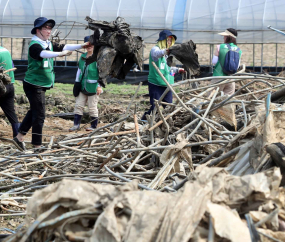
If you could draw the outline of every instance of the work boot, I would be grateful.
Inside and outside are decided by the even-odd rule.
[[[74,117],[74,126],[68,130],[70,131],[68,132],[72,132],[78,130],[79,130],[81,121],[82,115],[75,114]]]
[[[13,133],[13,137],[16,137],[18,135],[18,131],[20,126],[20,123],[13,123],[15,124],[11,124]]]
[[[87,127],[86,130],[87,131],[92,131],[96,129],[97,127],[98,121],[98,117],[91,117],[92,121],[91,123],[91,127]]]
[[[20,141],[19,141],[17,137],[14,137],[13,140],[16,147],[21,151],[25,151],[26,150],[25,143]]]
[[[146,123],[148,122],[146,116],[146,115],[149,113],[145,112],[139,121]]]

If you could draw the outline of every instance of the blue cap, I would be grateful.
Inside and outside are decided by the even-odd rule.
[[[89,41],[90,37],[91,36],[85,36],[84,39],[84,43]]]
[[[156,41],[160,41],[166,39],[168,38],[166,37],[172,36],[176,39],[175,40],[178,38],[174,35],[173,35],[171,31],[167,30],[164,30],[160,32],[159,35],[159,39]]]
[[[31,34],[36,34],[36,29],[41,27],[42,26],[46,23],[48,22],[53,24],[52,29],[55,25],[55,21],[52,19],[48,19],[44,17],[40,17],[38,18],[34,21],[34,27],[31,32]]]

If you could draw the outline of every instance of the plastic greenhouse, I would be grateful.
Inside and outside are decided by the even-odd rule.
[[[29,40],[32,36],[30,32],[33,27],[33,23],[36,18],[42,16],[54,19],[57,25],[65,21],[60,27],[60,37],[63,38],[72,30],[65,41],[82,41],[84,36],[92,33],[85,29],[86,24],[85,17],[89,16],[95,20],[114,21],[118,15],[122,17],[131,25],[131,29],[143,38],[146,43],[155,43],[161,30],[169,29],[178,37],[177,42],[182,43],[191,39],[197,44],[199,57],[202,51],[203,56],[199,60],[201,65],[207,66],[209,73],[212,69],[211,60],[215,44],[221,43],[221,37],[217,33],[231,27],[238,30],[238,43],[247,48],[248,57],[244,63],[255,71],[261,72],[265,66],[269,66],[271,73],[280,71],[285,64],[285,36],[268,29],[268,25],[281,30],[285,30],[285,0],[83,0],[0,0],[0,44],[10,50],[14,60],[22,60],[22,63],[16,61],[15,65],[26,65],[23,60],[26,60],[26,51]],[[66,58],[63,64],[58,61],[55,65],[76,66],[74,62],[79,59],[77,53],[77,59]],[[22,45],[16,50],[17,41]],[[148,49],[143,56],[148,57]]]
[[[44,16],[48,18],[52,18],[58,23],[65,21],[75,21],[86,25],[85,17],[89,16],[94,19],[101,20],[112,21],[118,16],[124,17],[127,22],[131,24],[132,29],[144,38],[145,42],[155,42],[159,31],[166,28],[174,31],[178,37],[178,41],[182,42],[192,39],[197,43],[219,43],[220,39],[216,34],[217,32],[225,29],[231,27],[241,30],[239,37],[239,43],[275,43],[284,42],[285,38],[277,38],[278,34],[267,29],[268,25],[281,29],[285,28],[285,0],[103,0],[4,0],[0,0],[0,30],[1,36],[10,37],[31,37],[30,31],[32,27],[34,19],[40,16]],[[86,33],[84,26],[78,23],[69,36],[69,38],[81,40]],[[64,33],[70,29],[68,27],[60,29]],[[73,24],[69,22],[68,25]]]

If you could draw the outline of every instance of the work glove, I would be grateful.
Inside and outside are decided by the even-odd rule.
[[[183,74],[187,72],[183,69],[185,68],[179,68],[178,71],[179,74]]]
[[[165,55],[169,55],[170,54],[170,50],[168,49],[169,48],[165,49]]]
[[[58,57],[69,56],[72,54],[72,51],[69,50],[65,50],[61,52],[60,51]]]
[[[92,46],[90,42],[86,42],[80,46],[83,48],[84,48],[84,49],[89,47]]]
[[[81,89],[81,82],[75,82],[74,85],[73,89],[73,93],[74,97],[75,97],[79,96]]]
[[[103,80],[101,79],[99,79],[98,82],[101,87],[105,88],[106,86]]]

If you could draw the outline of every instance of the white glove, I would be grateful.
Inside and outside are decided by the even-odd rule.
[[[65,51],[59,52],[58,57],[69,56],[72,54],[72,51],[68,50],[63,50]]]
[[[169,52],[169,48],[165,49],[164,50],[164,55],[169,55],[170,51]]]

